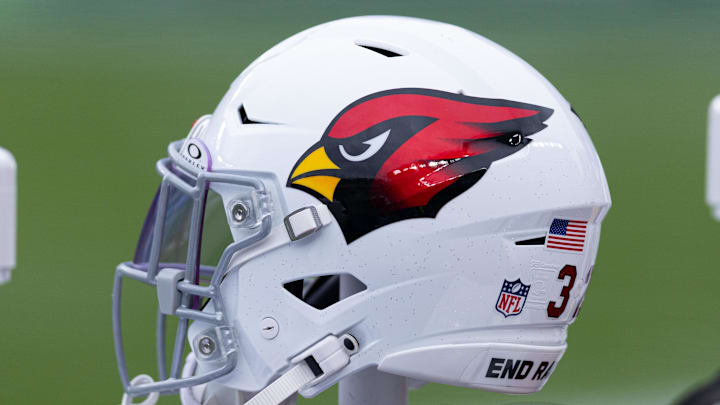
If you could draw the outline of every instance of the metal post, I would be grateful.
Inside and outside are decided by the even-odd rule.
[[[339,382],[339,405],[408,405],[408,385],[407,378],[381,372],[374,368],[370,368],[359,372],[351,376],[346,377]],[[353,277],[340,276],[340,295],[342,299],[362,290],[362,285]]]

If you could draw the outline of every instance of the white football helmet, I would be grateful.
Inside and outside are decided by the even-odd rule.
[[[134,259],[117,267],[113,296],[115,345],[123,385],[128,394],[166,393],[208,382],[256,395],[253,403],[278,403],[297,391],[311,398],[351,374],[369,368],[413,379],[511,393],[540,391],[566,349],[566,335],[580,308],[596,257],[602,221],[611,204],[603,168],[585,128],[569,104],[549,82],[523,60],[486,38],[453,25],[404,17],[358,17],[327,23],[296,34],[263,54],[235,80],[213,114],[198,119],[186,139],[169,145],[169,157],[157,162],[162,181],[143,228]],[[159,301],[158,346],[159,383],[146,376],[131,382],[125,365],[120,318],[121,281],[127,277],[156,286]],[[165,364],[165,317],[173,315],[180,319],[169,372]],[[191,365],[182,372],[186,338],[192,350]]]

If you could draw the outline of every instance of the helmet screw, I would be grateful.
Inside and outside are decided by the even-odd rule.
[[[275,319],[270,317],[265,317],[261,322],[261,333],[262,337],[268,340],[274,339],[279,333],[279,325]]]
[[[359,343],[355,337],[353,335],[349,334],[345,334],[340,338],[345,349],[350,355],[357,353],[359,349]]]
[[[198,345],[199,350],[203,355],[208,356],[212,354],[215,351],[216,345],[215,341],[211,337],[205,336],[199,340]]]
[[[238,223],[243,222],[248,216],[249,211],[247,207],[243,203],[237,202],[232,207],[231,211],[233,220]]]

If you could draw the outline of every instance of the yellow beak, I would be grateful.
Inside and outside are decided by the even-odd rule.
[[[327,174],[327,170],[340,170],[340,168],[332,162],[325,151],[324,147],[320,147],[309,154],[298,164],[291,176],[291,183],[308,188],[320,194],[330,201],[333,201],[335,190],[340,180],[340,177],[332,176]],[[294,180],[298,177],[313,172],[321,172],[316,175],[310,175]]]

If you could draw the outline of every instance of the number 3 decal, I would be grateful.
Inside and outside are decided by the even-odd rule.
[[[559,273],[558,278],[559,279],[564,281],[566,277],[570,278],[568,285],[564,286],[560,293],[562,300],[561,304],[559,305],[554,301],[550,301],[547,308],[547,315],[551,318],[558,318],[562,315],[566,308],[570,297],[570,292],[574,285],[577,274],[576,266],[570,265],[565,265]]]

